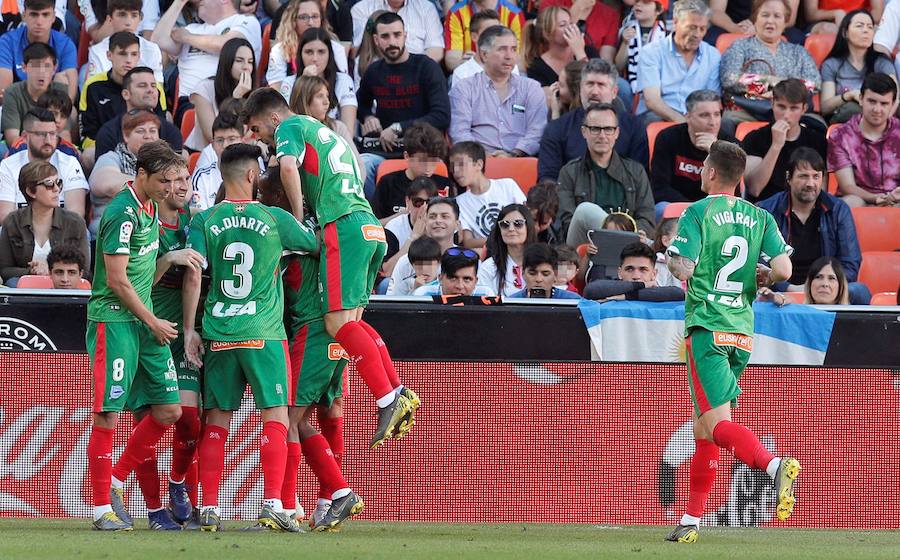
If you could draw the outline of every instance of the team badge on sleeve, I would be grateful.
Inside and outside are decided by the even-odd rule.
[[[133,232],[133,225],[130,221],[126,221],[121,224],[120,228],[119,237],[119,241],[125,244],[130,243],[131,236]]]

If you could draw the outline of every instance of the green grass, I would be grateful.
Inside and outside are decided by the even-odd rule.
[[[469,558],[529,560],[537,558],[634,558],[747,559],[760,560],[779,557],[788,560],[811,558],[818,560],[855,558],[878,559],[900,559],[900,532],[766,529],[704,529],[696,545],[678,545],[662,541],[668,527],[528,524],[498,525],[352,522],[340,534],[301,534],[243,533],[236,530],[241,526],[232,523],[224,533],[156,533],[141,529],[130,533],[103,534],[89,530],[89,522],[82,520],[24,520],[0,519],[0,556],[3,560],[58,559],[227,560],[237,559],[272,560],[280,558],[339,559],[450,559]],[[136,520],[141,527],[144,520]]]

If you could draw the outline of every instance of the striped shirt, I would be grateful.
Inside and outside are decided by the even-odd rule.
[[[406,48],[411,54],[425,54],[426,49],[433,48],[443,48],[440,18],[436,6],[427,0],[405,0],[404,5],[396,12],[403,20],[407,35]],[[371,14],[378,10],[394,11],[388,4],[386,0],[361,0],[350,9],[353,21],[353,46],[359,48],[364,32],[367,21]]]
[[[474,0],[461,0],[450,8],[444,24],[444,32],[445,46],[446,50],[469,51],[475,52],[475,46],[472,41],[469,29],[471,20],[478,7]],[[499,14],[501,24],[509,28],[514,32],[521,43],[524,20],[523,11],[511,0],[497,0],[497,5],[495,9]]]

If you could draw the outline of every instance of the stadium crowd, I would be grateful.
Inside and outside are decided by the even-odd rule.
[[[212,206],[220,187],[219,157],[229,144],[257,142],[241,116],[243,103],[252,91],[267,84],[281,93],[295,112],[312,116],[348,140],[366,177],[365,194],[386,230],[389,247],[376,291],[392,295],[448,294],[665,301],[683,299],[683,285],[666,270],[665,255],[683,208],[707,195],[700,188],[705,156],[716,138],[739,142],[748,155],[739,195],[772,213],[793,251],[793,276],[761,293],[776,302],[864,304],[889,301],[900,282],[900,132],[897,77],[900,66],[900,0],[828,0],[604,0],[137,0],[3,1],[0,28],[0,92],[4,159],[0,163],[0,276],[7,287],[76,287],[79,275],[89,279],[97,225],[107,204],[135,174],[136,154],[143,145],[161,138],[190,160],[192,212]],[[611,259],[618,267],[591,267]]]

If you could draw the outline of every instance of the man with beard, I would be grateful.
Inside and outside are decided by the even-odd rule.
[[[83,217],[85,213],[85,202],[89,187],[78,159],[57,150],[58,138],[55,118],[49,110],[41,108],[28,110],[23,121],[23,135],[27,143],[27,149],[9,156],[0,163],[0,222],[18,206],[23,206],[27,203],[18,187],[18,176],[22,168],[31,161],[39,160],[51,163],[58,171],[62,186],[60,197],[61,205]]]

